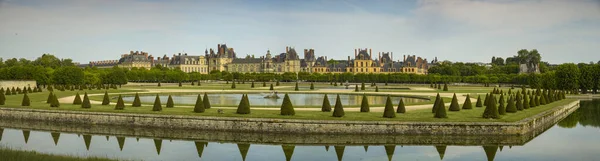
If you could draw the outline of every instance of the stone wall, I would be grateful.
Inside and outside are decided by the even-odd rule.
[[[34,80],[0,80],[0,88],[5,88],[3,89],[10,88],[17,88],[17,87],[21,88],[26,87],[30,87],[32,88],[36,86],[36,81]]]
[[[49,110],[10,108],[0,108],[0,118],[16,120],[33,120],[45,122],[68,123],[77,123],[91,125],[109,125],[133,127],[200,130],[242,132],[280,133],[285,134],[374,134],[403,135],[407,134],[416,135],[531,135],[536,136],[535,129],[543,129],[553,125],[578,108],[579,101],[575,101],[566,105],[557,107],[521,121],[508,123],[498,122],[403,122],[381,121],[347,121],[313,120],[274,119],[252,118],[203,117],[142,114],[131,114]]]

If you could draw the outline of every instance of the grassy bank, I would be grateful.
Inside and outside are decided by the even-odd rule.
[[[0,160],[11,161],[117,161],[111,159],[95,157],[86,157],[88,158],[80,157],[69,156],[57,155],[39,153],[34,151],[30,151],[18,150],[0,147]]]

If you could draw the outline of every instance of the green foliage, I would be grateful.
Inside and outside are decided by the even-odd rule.
[[[441,98],[439,94],[440,93],[438,93],[434,102],[434,104],[432,108],[432,113],[436,113],[438,106],[439,108],[438,104],[440,103],[439,101]]]
[[[339,94],[338,94],[336,98],[336,102],[334,107],[334,111],[332,116],[335,117],[343,117],[345,114],[343,107],[343,106],[340,99]]]
[[[299,91],[298,82],[296,82],[295,85],[295,89],[293,90],[298,91]]]
[[[82,101],[79,94],[77,92],[73,102],[73,105],[81,105],[82,103]]]
[[[355,92],[358,92],[359,90],[358,85],[356,85],[355,88]]]
[[[136,92],[133,103],[132,102],[132,107],[141,107],[141,101],[139,97],[139,94]]]
[[[159,81],[157,86],[160,87],[161,87],[161,81],[160,83]]]
[[[110,100],[107,92],[106,90],[103,98],[102,105],[109,105],[110,104]]]
[[[174,107],[174,103],[171,95],[169,95],[168,98],[166,106],[168,108],[173,108]]]
[[[124,102],[121,95],[119,95],[115,108],[115,110],[124,110],[125,107]]]
[[[295,115],[295,111],[290,99],[287,93],[286,93],[284,97],[284,99],[280,109],[280,114],[283,115],[287,115],[291,116]]]
[[[506,113],[506,108],[504,99],[504,95],[502,94],[501,93],[499,100],[499,106],[497,107],[498,111],[498,114],[501,115],[505,115]]]
[[[273,85],[274,84],[270,84],[270,86],[269,90],[274,90]]]
[[[236,84],[234,80],[233,82],[232,80],[231,89],[235,89],[236,88]]]
[[[445,108],[445,104],[443,100],[444,99],[439,99],[438,104],[437,102],[437,107],[435,108],[436,110],[434,116],[434,118],[447,118],[446,110]]]
[[[278,86],[280,85],[280,81],[278,80],[277,80],[275,85]]]
[[[81,104],[81,108],[91,108],[91,104],[87,94],[87,92],[85,92],[84,95],[83,103]]]
[[[248,95],[243,94],[240,102],[237,108],[237,109],[236,113],[239,114],[250,114],[250,107],[249,102],[247,96]]]
[[[490,95],[486,93],[486,95],[484,101],[484,105],[487,106],[490,98]]]
[[[204,108],[206,109],[210,109],[211,107],[211,106],[207,93],[204,93],[203,100]]]
[[[509,113],[516,113],[518,109],[517,108],[513,97],[510,97],[508,100],[506,108],[506,112]]]
[[[251,82],[251,88],[254,88],[255,87],[254,82],[255,81]]]
[[[162,107],[160,99],[158,95],[158,93],[155,98],[155,99],[152,111],[162,111]]]
[[[524,103],[522,102],[523,100],[521,94],[522,93],[517,92],[515,104],[517,110],[522,111],[520,110],[524,110],[524,105],[523,107]]]
[[[387,97],[385,106],[383,116],[385,118],[395,118],[396,116],[390,96],[388,95]]]
[[[523,103],[522,101],[523,107],[523,109],[529,109],[530,107],[530,102],[528,97],[526,93],[523,97]]]
[[[202,100],[202,96],[199,94],[198,94],[194,109],[194,112],[197,113],[201,113],[205,112],[204,103]]]
[[[441,84],[437,84],[437,89],[439,90],[443,89],[442,88]]]
[[[561,90],[573,90],[579,88],[579,82],[580,76],[581,74],[579,69],[578,66],[572,63],[566,63],[560,65],[556,68],[555,75],[557,88]]]
[[[182,87],[182,82],[179,82],[178,85],[180,87]]]
[[[6,92],[5,90],[5,95],[12,95],[11,90],[10,90],[7,88]]]
[[[21,106],[30,106],[30,100],[27,93],[24,93],[22,101]]]
[[[478,96],[476,104],[475,108],[476,107],[483,107],[483,105],[481,100],[481,96]]]
[[[365,83],[363,81],[361,84],[361,90],[365,90]]]
[[[460,111],[460,109],[456,95],[457,94],[454,94],[449,108],[449,111]]]
[[[496,103],[497,103],[495,96],[491,95],[489,104],[487,104],[483,114],[482,117],[484,118],[488,118],[499,119],[500,117]]]
[[[326,93],[323,99],[323,102],[321,111],[324,112],[331,112],[331,108],[329,100],[327,95]]]
[[[448,91],[448,86],[445,82],[443,89],[443,91]]]
[[[375,88],[375,92],[379,92],[378,86],[374,86],[377,88]]]
[[[367,97],[364,93],[363,95],[361,105],[360,112],[369,112],[370,110],[370,109]]]
[[[265,87],[266,87],[266,81],[265,83],[264,81],[262,86]]]
[[[472,109],[472,105],[470,97],[470,95],[467,95],[467,96],[463,104],[462,109]]]
[[[406,109],[402,98],[401,97],[398,105],[397,110],[396,112],[399,113],[405,113],[406,111]]]
[[[54,94],[53,94],[51,99],[52,99],[50,103],[50,107],[60,107],[60,104],[56,95]]]
[[[314,83],[311,82],[310,86],[310,90],[314,90]]]
[[[535,97],[532,93],[529,98],[529,107],[532,108],[536,107],[535,101]]]
[[[0,105],[5,105],[6,97],[3,92],[0,92]]]

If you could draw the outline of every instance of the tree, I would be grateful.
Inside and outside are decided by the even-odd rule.
[[[449,111],[460,111],[460,109],[456,95],[457,94],[454,94],[449,108]]]
[[[484,103],[482,103],[486,106],[487,106],[490,98],[490,95],[486,93],[485,100],[484,98]]]
[[[364,93],[363,95],[361,105],[360,112],[369,112],[370,110],[368,100],[366,95]]]
[[[343,117],[345,114],[343,107],[343,106],[340,99],[339,94],[338,94],[336,98],[336,103],[334,107],[333,117]]]
[[[119,95],[115,108],[115,110],[123,110],[125,107],[124,102],[121,95]]]
[[[523,109],[529,109],[530,107],[530,105],[527,94],[526,93],[523,97],[523,104],[522,102]]]
[[[197,113],[201,113],[205,112],[204,103],[202,100],[202,96],[199,94],[198,94],[196,102],[194,109],[194,112]]]
[[[390,96],[388,95],[387,97],[385,106],[383,116],[385,118],[395,118],[396,116]]]
[[[110,101],[107,91],[106,90],[103,98],[102,105],[109,105]]]
[[[513,96],[512,98],[511,96],[508,100],[506,108],[506,112],[509,113],[516,113],[517,111],[516,105],[515,104]]]
[[[406,111],[404,103],[402,98],[401,97],[398,105],[397,110],[396,112],[399,113],[405,113]]]
[[[443,89],[443,91],[448,91],[448,87],[446,83],[445,82]]]
[[[174,103],[171,95],[169,95],[168,98],[166,106],[168,108],[173,108],[174,107]]]
[[[203,100],[204,108],[206,109],[210,109],[211,107],[211,106],[207,93],[204,93]]]
[[[556,84],[558,89],[561,90],[573,90],[579,88],[579,83],[580,73],[579,69],[576,64],[570,63],[565,63],[567,64],[562,64],[557,67],[555,72]]]
[[[278,86],[280,85],[280,81],[278,80],[277,80],[275,85]]]
[[[235,89],[236,88],[235,81],[232,81],[231,88],[231,89]]]
[[[79,94],[77,92],[73,102],[73,105],[81,105],[82,103],[82,101]]]
[[[296,82],[295,85],[295,89],[293,90],[298,91],[299,91],[298,82]]]
[[[24,93],[24,95],[22,101],[21,106],[30,106],[30,100],[27,93]]]
[[[280,109],[280,114],[282,115],[286,115],[291,116],[295,115],[295,111],[290,99],[287,93],[286,93],[284,97],[284,99]]]
[[[496,104],[497,100],[496,102],[495,96],[491,95],[489,104],[487,104],[482,117],[485,118],[489,118],[498,119],[500,118]]]
[[[54,94],[53,93],[51,100],[52,98],[50,105],[50,107],[59,107],[60,105],[60,104],[58,100],[56,95]]]
[[[141,101],[139,97],[139,94],[136,92],[133,103],[132,102],[132,107],[141,107]]]
[[[472,109],[472,104],[470,99],[470,95],[467,94],[467,96],[463,104],[462,109]]]
[[[444,99],[439,99],[439,101],[438,101],[435,113],[434,118],[447,118],[446,110],[445,108],[445,104],[443,100]]]
[[[250,114],[249,100],[248,102],[247,97],[247,95],[243,94],[240,102],[237,109],[236,113],[239,114]]]
[[[323,99],[323,102],[321,111],[324,112],[331,112],[331,108],[329,100],[327,95],[326,93]]]
[[[91,108],[91,104],[87,94],[87,92],[84,93],[84,97],[81,107],[84,108]]]
[[[439,100],[442,99],[439,94],[440,93],[438,93],[434,102],[434,104],[432,108],[432,113],[436,113],[437,109],[438,106],[439,108],[438,104],[440,103]]]
[[[481,100],[481,96],[478,96],[476,104],[475,108],[476,107],[483,107],[483,105]]]
[[[152,111],[162,111],[162,107],[161,103],[160,98],[158,95],[158,93],[155,98],[155,99]]]
[[[498,114],[501,115],[505,115],[506,113],[505,103],[504,99],[504,95],[502,94],[501,93],[499,100],[499,105],[497,109],[498,109]]]
[[[524,109],[524,106],[523,105],[521,93],[517,92],[515,99],[516,99],[515,103],[516,109],[520,111]]]

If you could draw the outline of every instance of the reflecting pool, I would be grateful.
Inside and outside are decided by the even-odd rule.
[[[191,133],[174,130],[160,130],[125,128],[121,130],[116,127],[83,127],[42,123],[36,131],[30,128],[37,128],[36,123],[3,122],[0,131],[0,147],[27,150],[48,154],[104,157],[123,160],[242,160],[253,161],[276,160],[333,160],[355,161],[372,160],[376,161],[385,160],[509,160],[600,160],[600,110],[600,100],[582,101],[579,109],[555,125],[534,138],[515,136],[379,136],[314,135],[253,134],[198,131]],[[159,137],[147,137],[145,136],[162,135]],[[84,130],[90,133],[79,132]]]
[[[324,94],[301,94],[292,93],[287,95],[289,95],[293,105],[296,106],[321,106],[324,98]],[[237,106],[241,99],[241,94],[219,93],[207,94],[212,105],[222,105]],[[279,99],[273,99],[263,98],[270,93],[251,93],[247,96],[252,106],[280,106],[282,103],[284,94],[278,93]],[[362,95],[354,95],[344,94],[339,96],[343,105],[353,105],[357,106],[361,104],[362,99]],[[173,101],[177,104],[195,104],[198,95],[172,95]],[[385,104],[387,96],[367,96],[371,105],[381,105]],[[397,103],[402,98],[405,103],[414,103],[428,101],[424,99],[411,98],[392,96],[392,102]],[[150,104],[154,102],[156,95],[141,95],[140,98],[141,102]],[[328,98],[331,103],[335,103],[336,98],[336,94],[328,94]],[[122,99],[127,102],[133,102],[134,96],[127,96]],[[166,102],[168,98],[168,95],[160,96],[161,102]]]

